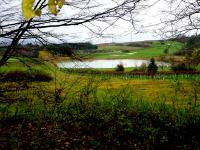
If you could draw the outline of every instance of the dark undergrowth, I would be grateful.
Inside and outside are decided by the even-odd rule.
[[[72,104],[56,111],[56,117],[52,118],[46,114],[41,118],[32,118],[23,115],[1,121],[1,149],[19,148],[20,149],[83,149],[151,149],[193,149],[191,150],[199,149],[200,145],[200,124],[199,115],[196,115],[190,112],[186,112],[182,110],[177,110],[173,114],[168,110],[162,110],[156,111],[148,108],[146,104],[147,109],[145,110],[137,106],[127,109],[126,107],[122,108],[118,106],[104,106],[101,104],[94,104],[87,107],[91,107],[90,109],[83,106],[76,106],[80,104]]]
[[[23,101],[16,101],[12,103],[2,103],[0,108],[1,112],[0,149],[139,149],[160,149],[164,150],[175,149],[187,149],[196,150],[200,148],[200,110],[197,101],[198,97],[193,98],[190,104],[181,107],[175,104],[157,103],[152,103],[139,99],[134,98],[134,91],[127,87],[116,90],[112,90],[99,94],[98,91],[98,85],[92,78],[87,84],[75,92],[71,92],[67,95],[63,95],[61,89],[56,89],[54,93],[48,93],[43,91],[46,89],[39,89],[35,91],[33,99],[27,96]]]
[[[36,72],[38,71],[32,72],[26,72],[18,71],[15,71],[7,73],[3,74],[5,73],[0,73],[0,81],[5,82],[10,82],[23,81],[30,82],[39,81],[48,82],[54,79],[49,75],[49,74],[41,72]]]

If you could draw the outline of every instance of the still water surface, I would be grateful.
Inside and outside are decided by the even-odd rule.
[[[148,65],[149,63],[149,61],[145,60],[128,59],[127,59],[116,59],[112,60],[92,60],[76,61],[66,61],[59,63],[58,62],[58,67],[63,68],[117,68],[115,67],[119,64],[123,64],[125,68],[126,67],[138,67],[142,65],[144,63]],[[155,63],[159,66],[169,66],[169,64],[167,63],[161,62],[157,62]]]

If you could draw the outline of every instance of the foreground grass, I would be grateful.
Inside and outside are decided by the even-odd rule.
[[[1,104],[1,134],[3,141],[3,145],[2,149],[17,148],[23,149],[30,147],[37,149],[67,149],[119,149],[126,148],[139,149],[141,148],[146,149],[150,148],[155,149],[198,149],[200,137],[199,136],[200,131],[199,124],[200,126],[199,106],[195,101],[194,96],[191,100],[184,104],[177,102],[179,96],[175,95],[173,103],[168,104],[167,102],[156,99],[148,102],[140,96],[136,96],[135,90],[127,86],[114,89],[112,88],[106,90],[102,90],[100,85],[101,81],[96,82],[93,77],[85,80],[85,84],[81,86],[76,82],[70,86],[75,89],[66,88],[62,91],[63,87],[58,84],[55,93],[49,86],[44,84],[39,86],[29,86],[28,95],[21,90],[20,92],[21,98],[16,101],[8,101]]]
[[[35,81],[29,82],[23,81],[1,81],[0,88],[1,92],[0,97],[1,102],[0,107],[0,120],[1,149],[25,149],[29,148],[36,149],[129,149],[198,149],[200,145],[200,118],[199,99],[200,93],[199,86],[199,81],[187,80],[135,80],[87,75],[64,73],[49,64],[45,64],[52,69],[45,70],[53,79],[47,82]],[[8,73],[19,68],[26,72],[27,66],[22,65],[19,61],[15,59],[2,69]],[[42,67],[34,63],[27,61],[32,68]],[[42,72],[46,68],[44,63],[44,68],[39,70]]]

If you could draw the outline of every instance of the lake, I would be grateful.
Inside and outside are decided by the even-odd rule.
[[[68,61],[64,61],[57,64],[59,68],[117,68],[115,67],[119,64],[123,64],[125,68],[126,67],[138,67],[140,66],[144,63],[148,65],[149,63],[149,61],[145,60],[128,59],[117,59],[109,60],[104,59],[100,60],[88,60],[80,61],[74,60]],[[171,64],[167,63],[161,62],[157,62],[155,63],[159,66],[168,66]]]

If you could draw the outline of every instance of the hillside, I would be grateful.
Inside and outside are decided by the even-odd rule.
[[[143,41],[143,42],[123,43],[114,43],[100,44],[98,45],[98,49],[95,53],[95,51],[92,51],[90,55],[88,56],[89,58],[104,59],[119,59],[117,58],[126,59],[135,58],[144,59],[148,59],[152,57],[157,57],[163,55],[165,50],[168,49],[168,55],[171,55],[179,51],[184,45],[183,43],[172,41]]]

